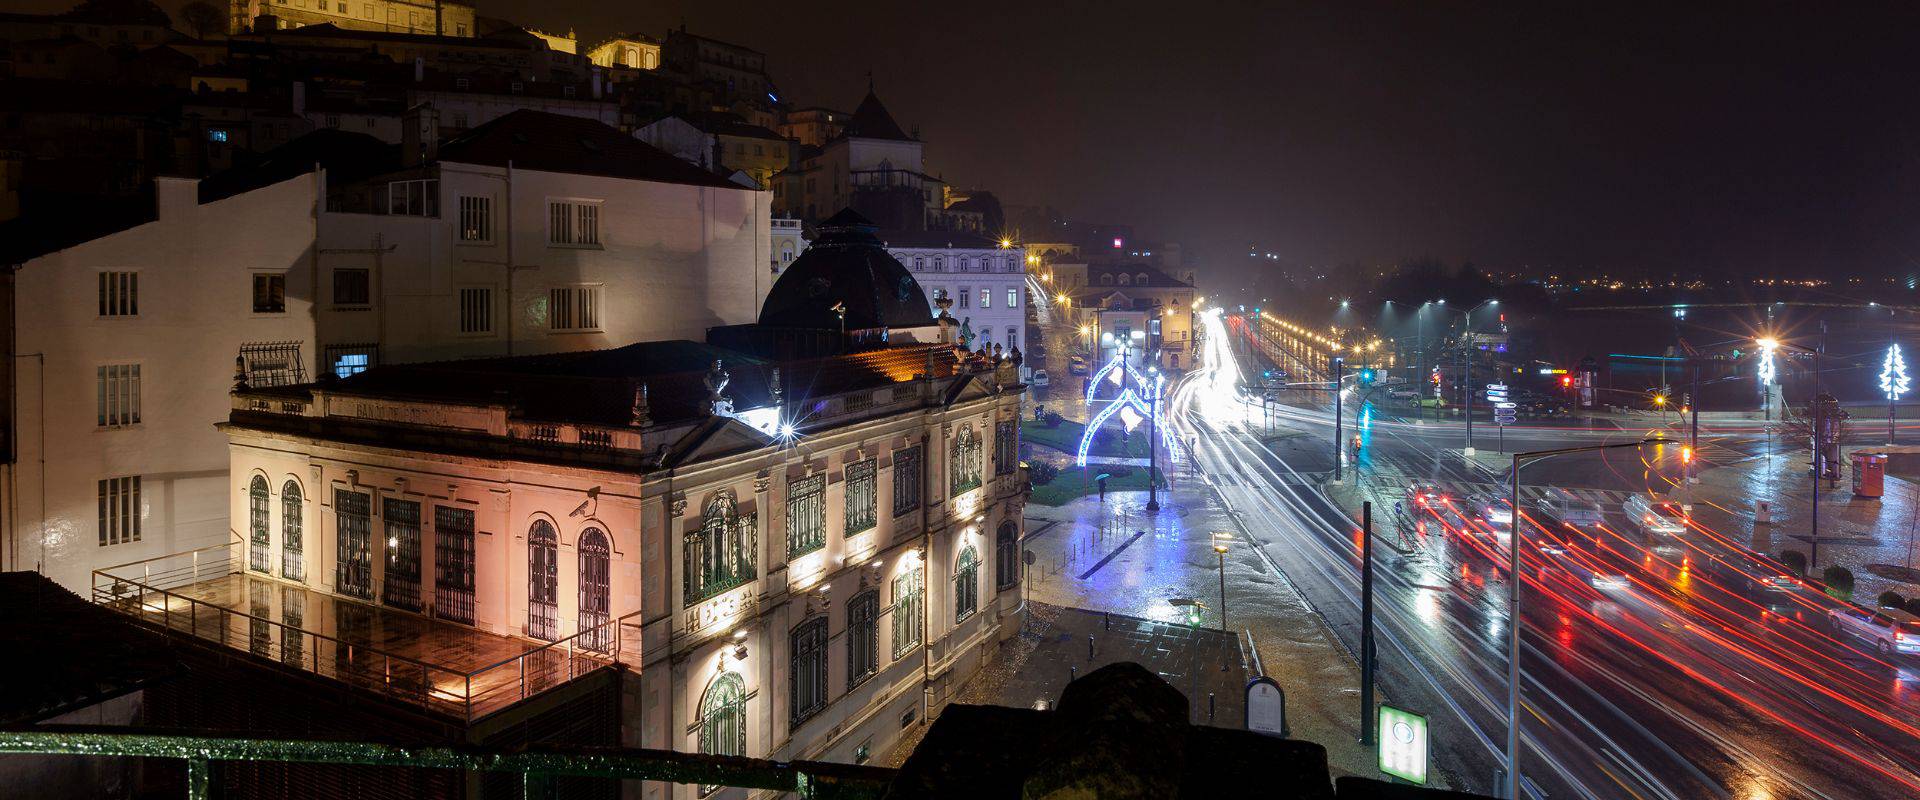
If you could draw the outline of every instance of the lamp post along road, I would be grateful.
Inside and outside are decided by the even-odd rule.
[[[1508,647],[1509,667],[1507,759],[1507,769],[1503,797],[1513,800],[1520,798],[1521,774],[1519,758],[1520,732],[1518,710],[1519,705],[1520,641],[1521,620],[1518,611],[1522,580],[1520,569],[1520,543],[1523,533],[1523,517],[1517,501],[1520,469],[1524,462],[1552,456],[1667,443],[1665,438],[1649,438],[1631,442],[1513,453],[1509,479],[1510,524],[1508,618],[1509,636]]]

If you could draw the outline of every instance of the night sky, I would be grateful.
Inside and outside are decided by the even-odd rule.
[[[1425,256],[1495,268],[1802,275],[1903,274],[1920,269],[1920,185],[1914,168],[1920,141],[1920,12],[1915,6],[1808,3],[1517,4],[1496,13],[1479,3],[1002,3],[588,2],[584,0],[479,0],[481,12],[548,29],[576,28],[584,48],[617,29],[661,35],[672,25],[760,49],[789,102],[852,110],[872,69],[879,93],[905,127],[921,129],[932,171],[959,185],[991,189],[1010,205],[1050,204],[1077,221],[1135,224],[1140,238],[1181,240],[1211,268],[1244,264],[1248,245],[1278,253],[1287,265],[1388,264]]]

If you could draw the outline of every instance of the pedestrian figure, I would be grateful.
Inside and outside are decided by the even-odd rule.
[[[1103,474],[1097,478],[1099,493],[1099,498],[1102,503],[1105,500],[1107,488],[1107,476]]]

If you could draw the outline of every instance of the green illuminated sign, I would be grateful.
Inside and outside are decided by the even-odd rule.
[[[1382,773],[1424,786],[1428,781],[1428,765],[1429,749],[1427,716],[1382,704],[1378,710],[1378,767]]]

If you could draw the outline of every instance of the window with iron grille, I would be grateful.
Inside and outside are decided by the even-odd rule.
[[[951,469],[951,493],[957,495],[981,486],[981,446],[971,424],[963,424],[953,440],[950,457]]]
[[[1012,474],[1017,466],[1018,442],[1018,432],[1017,423],[1013,421],[1001,421],[996,423],[995,434],[994,462],[996,475],[1005,475]]]
[[[459,290],[459,332],[467,334],[493,333],[492,302],[493,289],[489,287],[464,287]]]
[[[286,288],[286,275],[282,273],[254,273],[252,277],[252,312],[258,314],[280,314],[286,312],[285,292]]]
[[[600,329],[599,312],[600,308],[601,286],[580,286],[556,287],[549,290],[549,320],[551,330],[560,332],[571,331],[591,331]]]
[[[1013,521],[1006,521],[1000,526],[996,538],[996,589],[1003,590],[1011,588],[1019,582],[1020,558],[1017,527]]]
[[[249,568],[255,571],[264,573],[271,572],[270,510],[269,485],[264,477],[256,475],[251,478],[249,493]]]
[[[961,552],[956,562],[954,577],[954,593],[955,623],[961,622],[974,614],[978,607],[978,557],[975,548],[967,546]]]
[[[140,493],[140,476],[104,478],[97,482],[98,498],[98,537],[100,546],[105,546],[139,541],[141,537],[141,520],[143,516]]]
[[[720,493],[707,503],[700,527],[687,533],[683,541],[683,606],[690,606],[747,583],[755,577],[754,557],[757,535],[757,512],[739,516],[734,498],[730,493]]]
[[[844,535],[849,537],[873,529],[877,523],[876,460],[868,459],[847,465],[845,474],[844,511],[845,528]]]
[[[141,366],[137,364],[122,364],[96,367],[97,426],[107,428],[131,426],[140,423],[141,405]]]
[[[787,557],[791,559],[823,548],[825,543],[825,523],[824,500],[826,475],[821,474],[789,481],[787,503]]]
[[[332,297],[334,306],[369,306],[371,297],[370,282],[370,270],[366,268],[334,268],[332,272]]]
[[[273,342],[251,342],[241,345],[239,355],[244,366],[248,384],[254,388],[290,385],[307,382],[302,355],[302,341],[277,341]]]
[[[378,344],[344,344],[327,346],[324,357],[326,366],[336,377],[343,378],[365,371],[378,363]]]
[[[737,673],[727,672],[716,677],[701,701],[699,743],[700,752],[707,755],[740,756],[746,755],[747,721],[744,682]],[[702,796],[710,795],[722,787],[715,785],[702,785],[699,791]]]
[[[879,612],[880,598],[878,589],[871,589],[856,595],[847,605],[848,686],[849,691],[877,673],[877,620]]]
[[[922,589],[922,576],[917,568],[911,568],[892,579],[893,602],[891,628],[892,626],[893,655],[896,660],[902,658],[922,643],[924,624],[921,605],[924,601]]]
[[[138,273],[129,271],[99,272],[98,285],[98,315],[103,317],[118,316],[135,316],[139,314],[138,299]]]
[[[600,244],[598,221],[600,205],[597,201],[549,201],[549,243],[554,245],[573,246],[590,246]]]
[[[550,522],[536,519],[529,534],[528,545],[528,614],[526,626],[526,635],[543,640],[552,641],[559,639],[559,629],[557,615],[558,574],[557,553],[557,532]]]
[[[488,196],[460,196],[459,201],[460,222],[459,235],[461,241],[483,243],[492,241],[492,198]]]
[[[924,475],[923,449],[919,444],[893,452],[892,514],[897,517],[920,508]]]
[[[579,599],[578,608],[578,626],[581,647],[595,652],[608,653],[613,650],[613,631],[610,625],[610,543],[605,533],[596,527],[589,527],[582,532],[578,544]]]
[[[345,595],[371,600],[373,596],[371,581],[371,545],[370,534],[371,498],[367,494],[336,489],[335,503],[337,559],[336,590]]]
[[[283,485],[281,509],[282,517],[282,577],[294,581],[304,581],[303,518],[304,514],[303,493],[298,483],[290,480]]]
[[[435,617],[472,625],[475,619],[475,511],[464,508],[435,505]]]
[[[828,619],[822,616],[804,622],[791,632],[790,693],[790,711],[792,725],[796,728],[807,719],[827,706],[827,659]]]
[[[382,602],[388,606],[417,612],[422,609],[421,584],[422,550],[421,541],[421,503],[383,497],[382,513],[386,535],[386,562]]]

